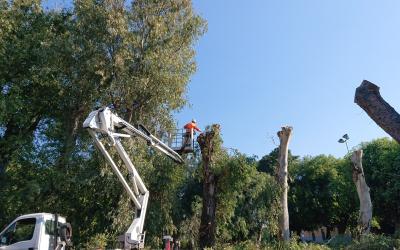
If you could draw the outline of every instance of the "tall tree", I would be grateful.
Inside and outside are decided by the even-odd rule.
[[[43,11],[38,0],[20,0],[12,1],[0,0],[0,164],[2,169],[7,169],[6,174],[9,181],[0,181],[0,195],[11,203],[0,203],[1,212],[0,221],[9,220],[17,214],[37,211],[60,212],[68,216],[76,229],[77,246],[104,231],[110,239],[121,233],[132,211],[129,201],[113,175],[96,152],[86,132],[81,127],[84,118],[93,108],[111,104],[119,114],[133,123],[142,122],[154,131],[162,127],[173,127],[172,111],[182,108],[186,102],[187,85],[196,68],[193,45],[205,29],[205,21],[195,13],[190,0],[144,0],[132,1],[131,5],[121,0],[76,0],[71,9],[63,11]],[[153,156],[137,142],[126,143],[129,153],[135,155],[135,159],[145,166],[152,166]],[[28,191],[31,186],[39,207],[20,206],[26,199],[12,190],[22,186]],[[138,166],[145,176],[155,176],[157,169]],[[34,178],[24,181],[21,168],[22,164]],[[175,187],[180,181],[171,179],[169,184]],[[149,238],[160,233],[150,229]],[[100,206],[97,201],[106,196],[106,200]],[[163,211],[167,211],[170,204],[164,203]],[[169,220],[169,214],[164,212],[165,221]],[[40,179],[34,172],[43,174]],[[14,204],[14,209],[5,206]]]
[[[62,36],[65,32],[62,27],[65,14],[47,13],[43,11],[40,5],[40,1],[34,0],[24,1],[20,0],[12,1],[1,1],[0,3],[0,111],[0,154],[0,173],[5,171],[12,158],[20,153],[23,147],[31,144],[34,136],[34,132],[38,127],[40,123],[52,116],[54,110],[58,102],[60,87],[58,68],[53,66],[57,63],[59,53],[54,41],[58,36]]]
[[[293,127],[287,126],[281,129],[277,134],[280,140],[279,153],[278,164],[279,162],[278,178],[282,191],[281,196],[280,203],[282,211],[281,212],[279,224],[280,224],[280,231],[281,237],[284,241],[288,241],[290,237],[289,224],[288,199],[288,151],[289,143],[291,138]]]

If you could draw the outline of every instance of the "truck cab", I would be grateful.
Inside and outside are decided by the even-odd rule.
[[[0,250],[56,250],[65,250],[67,245],[69,245],[72,231],[71,226],[67,223],[65,218],[57,215],[46,213],[37,213],[33,214],[29,214],[20,216],[11,222],[0,234]]]

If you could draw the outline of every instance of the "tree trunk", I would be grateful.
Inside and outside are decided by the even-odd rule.
[[[329,226],[327,226],[326,229],[326,239],[330,239],[331,238],[331,234],[332,228]]]
[[[385,131],[393,138],[400,144],[400,116],[393,107],[392,107],[381,97],[378,86],[366,80],[364,80],[360,86],[356,89],[355,96],[355,102]]]
[[[217,195],[217,183],[218,179],[211,167],[216,149],[216,142],[219,138],[219,132],[220,128],[219,125],[212,125],[210,130],[203,133],[198,136],[197,141],[199,143],[202,155],[203,173],[203,188],[202,211],[199,233],[199,241],[201,249],[208,247],[213,247],[215,243],[216,223],[215,218],[217,202],[216,193]]]
[[[353,180],[356,186],[357,191],[360,202],[359,225],[361,230],[361,234],[368,234],[370,231],[370,227],[372,216],[372,204],[370,196],[370,190],[366,183],[362,165],[362,160],[363,150],[356,150],[353,154],[351,159],[353,163]]]
[[[325,241],[326,239],[326,237],[324,229],[321,227],[320,229],[322,240]]]
[[[261,224],[259,231],[258,240],[257,241],[257,245],[260,245],[262,240],[262,238],[263,232],[262,234],[263,230],[263,226]]]
[[[284,241],[288,241],[290,237],[289,224],[289,218],[287,198],[288,194],[288,185],[287,181],[288,177],[288,147],[290,140],[292,132],[292,127],[287,126],[282,128],[282,130],[277,133],[280,140],[279,153],[279,157],[278,161],[279,163],[278,177],[279,183],[282,189],[282,192],[280,200],[280,204],[282,209],[279,220],[280,236]]]
[[[84,110],[83,106],[78,108],[74,111],[69,112],[65,114],[64,121],[64,137],[63,144],[60,150],[60,158],[57,165],[62,169],[67,170],[73,156],[75,150],[77,137],[78,137],[78,133],[82,128],[82,119],[84,114]]]

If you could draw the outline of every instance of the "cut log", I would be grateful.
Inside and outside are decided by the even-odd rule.
[[[287,126],[282,128],[282,130],[277,133],[280,140],[279,153],[278,161],[279,165],[278,172],[278,180],[280,185],[282,189],[282,193],[280,198],[281,212],[279,218],[279,223],[280,235],[281,239],[285,241],[289,241],[290,237],[289,223],[288,202],[287,204],[288,192],[288,148],[292,133],[292,127]]]
[[[370,196],[370,190],[366,182],[363,169],[362,162],[362,158],[363,152],[362,150],[358,150],[354,152],[351,158],[353,165],[352,170],[353,174],[352,177],[356,187],[360,203],[359,222],[360,234],[368,234],[370,231],[371,222],[372,218],[372,204]]]
[[[361,84],[356,90],[355,95],[355,101],[369,116],[372,119],[386,132],[394,139],[400,144],[400,116],[393,107],[392,107],[381,97],[378,86],[366,80],[364,80]]]

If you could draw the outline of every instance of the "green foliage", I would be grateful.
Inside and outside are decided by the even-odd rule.
[[[292,237],[290,241],[288,242],[281,242],[267,243],[264,247],[263,245],[262,249],[271,250],[275,249],[278,250],[304,250],[308,249],[313,250],[325,250],[330,249],[330,248],[324,245],[309,243],[301,243],[299,242],[297,237]]]
[[[205,30],[205,21],[193,11],[191,0],[154,1],[146,0],[132,1],[131,7],[119,0],[107,0],[103,1],[81,0],[75,1],[72,9],[60,11],[44,11],[37,0],[1,1],[0,6],[0,195],[0,225],[3,226],[19,214],[46,211],[67,216],[74,229],[74,243],[79,248],[99,237],[107,241],[107,247],[112,247],[111,242],[126,229],[130,222],[134,211],[120,184],[93,146],[91,139],[81,127],[84,118],[94,107],[111,104],[119,114],[134,123],[140,122],[155,130],[174,127],[170,112],[181,109],[186,103],[187,83],[196,69],[193,45],[197,39]],[[165,231],[177,232],[176,226],[184,219],[181,211],[190,209],[178,202],[185,182],[192,183],[184,168],[175,166],[151,153],[137,141],[125,143],[146,183],[151,186],[147,239],[153,241]]]
[[[104,234],[97,234],[95,235],[89,239],[90,240],[83,245],[84,249],[104,249],[107,245],[107,236]]]
[[[345,235],[343,234],[341,235],[337,235],[330,239],[327,244],[330,248],[335,249],[342,249],[346,246],[350,245],[352,243],[352,239],[349,235]]]
[[[275,172],[278,165],[279,147],[277,147],[267,155],[263,156],[258,162],[257,167],[258,171],[267,173],[273,176],[277,174]],[[299,157],[297,156],[293,156],[290,150],[289,149],[288,156],[288,163],[290,167],[293,164],[297,161]]]
[[[195,196],[194,198],[189,216],[184,215],[185,219],[181,223],[179,227],[179,238],[181,241],[181,247],[184,249],[194,249],[198,248],[199,231],[200,225],[200,221],[202,205],[201,199],[199,196]]]
[[[331,249],[327,247],[322,245],[314,244],[303,243],[299,243],[295,240],[291,240],[291,241],[287,243],[281,242],[272,243],[264,245],[261,246],[256,244],[252,241],[246,241],[240,242],[234,245],[230,244],[223,244],[217,245],[215,249],[234,250],[239,250],[243,249],[248,250],[260,249],[267,250],[322,250]]]
[[[322,226],[324,226],[332,228],[336,226],[345,228],[351,220],[353,213],[357,211],[358,202],[354,185],[351,180],[351,169],[347,162],[335,158],[331,156],[320,155],[315,157],[306,157],[293,166],[290,173],[293,180],[290,186],[289,192],[290,216],[292,225],[291,230],[299,231],[302,230],[314,230]]]
[[[187,83],[196,69],[193,44],[206,30],[205,21],[195,13],[190,0],[135,0],[128,6],[123,0],[77,0],[71,9],[60,11],[44,11],[39,0],[0,1],[0,228],[20,214],[39,212],[59,213],[67,217],[74,229],[74,243],[77,248],[113,248],[115,238],[127,229],[134,214],[131,203],[114,174],[93,146],[91,139],[81,127],[83,119],[95,107],[110,104],[123,117],[133,123],[143,123],[156,132],[175,127],[171,113],[180,109],[186,104]],[[297,243],[296,237],[287,244],[274,242],[278,229],[277,224],[280,190],[275,180],[275,169],[278,150],[274,150],[259,161],[237,152],[227,152],[222,146],[222,138],[218,135],[214,148],[214,155],[210,167],[218,178],[217,191],[217,247],[231,249],[326,249],[326,246]],[[171,234],[182,242],[184,248],[197,248],[201,211],[201,158],[190,158],[185,166],[178,166],[149,150],[138,141],[123,142],[150,191],[150,200],[145,227],[147,243],[150,248],[160,248],[162,233]],[[289,195],[290,225],[292,230],[314,229],[320,226],[338,227],[341,232],[355,225],[358,214],[358,201],[352,180],[349,158],[339,159],[323,155],[300,159],[289,154]],[[400,146],[390,139],[380,139],[361,145],[364,150],[364,170],[371,193],[374,209],[373,230],[392,234],[400,223],[399,198]],[[379,235],[370,235],[351,245],[347,249],[389,249],[400,246],[398,240]],[[329,242],[334,247],[347,245],[340,240]]]
[[[380,250],[387,250],[398,249],[400,246],[400,240],[391,238],[387,236],[382,235],[378,235],[370,234],[366,236],[364,236],[359,240],[361,241],[356,241],[352,244],[346,247],[345,249],[348,250]]]
[[[211,156],[211,162],[207,167],[206,171],[211,171],[215,175],[216,205],[216,232],[217,244],[221,245],[228,244],[228,242],[240,242],[253,240],[255,242],[269,239],[277,234],[278,201],[279,187],[274,178],[269,174],[257,171],[257,162],[254,158],[248,157],[236,151],[227,152],[222,146],[222,140],[219,134],[219,128],[214,126],[207,129],[208,136],[202,135],[198,138],[199,144],[202,146],[203,160],[208,160]],[[208,142],[210,133],[214,133],[212,142]],[[201,175],[201,179],[205,178]]]
[[[370,188],[374,214],[382,232],[393,234],[395,231],[396,227],[400,222],[400,201],[397,196],[400,192],[400,183],[399,179],[400,167],[400,145],[391,139],[383,138],[362,145],[364,152],[363,165],[367,183]]]
[[[261,234],[264,239],[272,237],[277,234],[278,202],[279,187],[274,178],[268,174],[258,172],[256,168],[256,162],[242,154],[235,152],[226,163],[222,176],[220,178],[219,187],[217,215],[217,226],[218,238],[220,242],[254,240]]]

